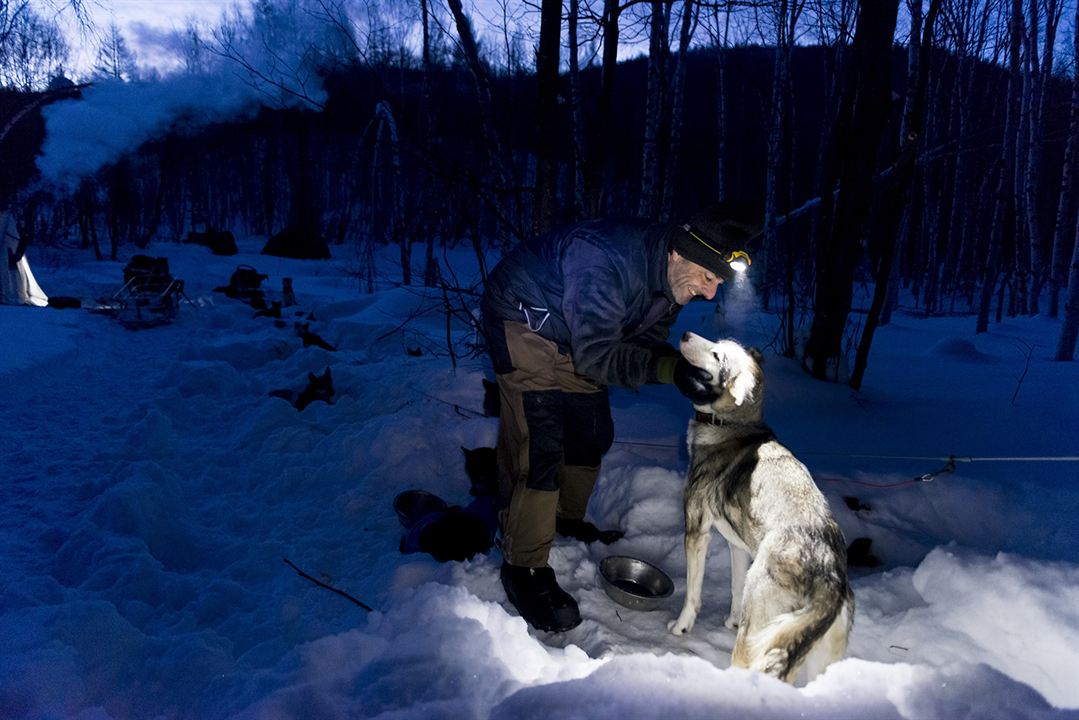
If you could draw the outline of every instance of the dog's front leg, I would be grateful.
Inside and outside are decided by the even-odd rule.
[[[687,633],[691,631],[701,606],[701,597],[704,571],[708,545],[710,540],[710,530],[706,527],[703,531],[687,532],[685,539],[685,546],[687,565],[687,577],[685,602],[679,617],[668,625],[670,631],[674,634],[678,635]]]
[[[751,560],[751,556],[747,551],[728,542],[731,560],[731,608],[730,613],[725,622],[725,628],[734,629],[740,624],[743,610],[742,605],[746,577]]]

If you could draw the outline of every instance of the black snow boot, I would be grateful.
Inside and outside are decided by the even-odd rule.
[[[548,566],[541,568],[533,568],[510,565],[504,562],[501,567],[501,580],[508,598],[526,622],[538,630],[557,632],[567,631],[577,626],[582,621],[576,601],[558,585],[553,569]]]
[[[588,544],[598,540],[604,544],[610,544],[624,537],[624,532],[619,530],[601,530],[592,523],[582,519],[574,519],[558,517],[556,521],[556,531],[559,535],[576,539]]]

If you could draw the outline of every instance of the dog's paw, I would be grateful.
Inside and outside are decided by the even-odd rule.
[[[679,618],[669,621],[667,625],[669,631],[675,635],[683,635],[687,634],[692,630],[693,624],[693,620],[684,621],[680,616]]]
[[[789,669],[789,655],[787,651],[779,648],[773,648],[755,662],[752,667],[753,670],[779,678],[784,679],[785,675]]]

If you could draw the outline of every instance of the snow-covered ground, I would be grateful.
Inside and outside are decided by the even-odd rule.
[[[666,632],[684,591],[681,501],[687,404],[671,386],[612,392],[617,434],[589,510],[597,524],[625,529],[625,539],[610,547],[557,540],[551,564],[581,605],[584,623],[562,636],[533,632],[509,607],[498,580],[499,552],[459,564],[398,552],[401,529],[391,504],[399,491],[421,487],[456,503],[468,500],[461,447],[493,446],[498,421],[482,416],[483,359],[449,359],[441,293],[393,287],[388,263],[381,292],[361,296],[352,257],[308,263],[260,256],[258,240],[240,243],[246,254],[223,259],[198,246],[155,244],[148,252],[166,256],[197,307],[183,306],[175,323],[142,331],[126,330],[113,318],[88,312],[0,306],[0,718],[658,718],[1079,718],[1079,463],[1051,459],[1079,455],[1079,364],[1050,362],[1058,325],[1043,318],[1010,320],[977,337],[969,317],[921,319],[902,311],[878,334],[863,391],[812,381],[791,361],[767,352],[767,421],[814,472],[848,538],[868,537],[883,566],[851,571],[858,606],[848,657],[806,687],[793,687],[727,666],[734,636],[727,629],[729,560],[721,537],[712,540],[703,613],[690,637]],[[597,581],[597,565],[607,554],[630,554],[658,564],[675,579],[676,593],[656,612],[637,612],[612,603]],[[46,293],[92,299],[118,287],[123,263],[93,262],[82,254],[30,248],[32,268]],[[768,346],[776,322],[731,288],[723,314],[707,302],[687,307],[678,328]],[[300,305],[286,310],[283,327],[213,290],[245,261],[270,276],[264,287],[273,292],[292,276]],[[308,373],[332,368],[337,403],[315,403],[300,413],[269,390],[303,387]],[[340,349],[304,348],[292,327],[313,311],[312,329]],[[371,613],[299,576],[282,559],[375,608]],[[475,280],[466,251],[452,251],[459,286]],[[928,482],[908,482],[942,468],[951,454],[961,462]],[[467,351],[468,328],[453,326],[455,348]]]

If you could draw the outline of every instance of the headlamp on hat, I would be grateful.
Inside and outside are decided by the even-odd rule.
[[[726,261],[735,272],[746,272],[752,263],[750,256],[744,251],[732,251]]]
[[[672,244],[681,255],[726,279],[730,279],[736,273],[746,272],[752,262],[748,253],[742,250],[728,250],[719,246],[719,244],[707,237],[687,222],[680,227],[686,235],[676,239]]]

